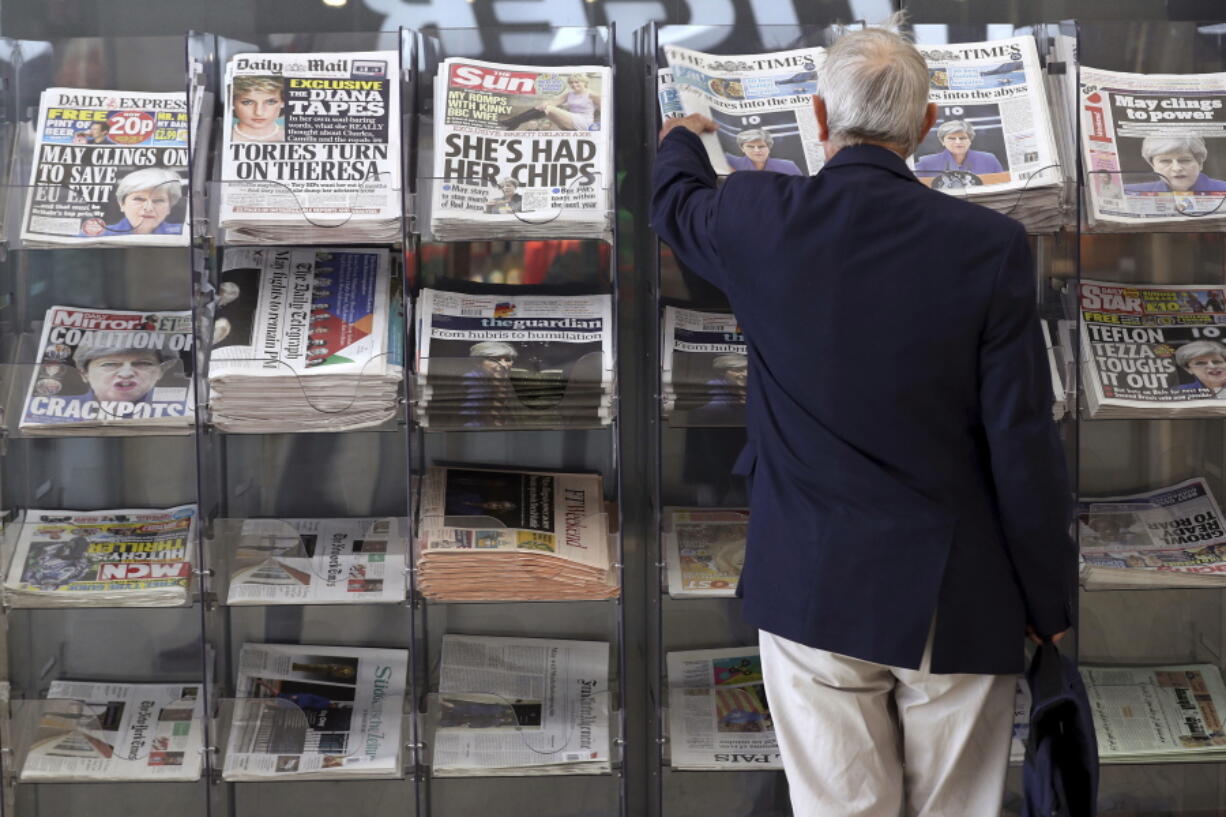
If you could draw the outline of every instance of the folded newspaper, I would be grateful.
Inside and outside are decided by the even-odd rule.
[[[783,768],[764,687],[758,647],[744,647],[667,653],[670,766],[679,770],[712,770],[755,771]]]
[[[381,424],[395,417],[403,371],[403,323],[399,276],[393,281],[388,250],[300,248],[231,249],[225,251],[215,310],[209,366],[210,406],[213,423],[224,431],[249,432],[339,431]]]
[[[190,237],[188,203],[185,188],[187,178],[189,117],[185,93],[136,92],[55,87],[42,91],[34,140],[34,154],[22,228],[22,240],[30,246],[186,246]]]
[[[399,103],[399,54],[394,51],[335,53],[250,53],[233,56],[225,67],[225,83],[231,119],[223,133],[220,202],[220,222],[229,243],[391,243],[401,240],[401,143]]]
[[[669,596],[676,598],[734,597],[744,563],[749,513],[747,509],[728,508],[724,509],[668,507],[664,511],[662,535],[666,559]]]
[[[465,58],[448,58],[440,65],[435,80],[433,178],[427,179],[431,198],[430,229],[439,240],[558,238],[611,238],[613,155],[612,132],[613,88],[611,67],[588,65],[542,67],[500,64]]]
[[[339,779],[361,777],[402,777],[401,732],[408,664],[407,650],[274,644],[244,644],[240,653],[236,693],[223,770],[224,779],[232,781],[280,779]]]
[[[1048,360],[1053,398],[1052,412],[1054,421],[1060,422],[1067,413],[1069,405],[1066,381],[1071,365],[1067,349],[1063,348],[1058,340],[1060,336],[1058,328],[1054,331],[1048,320],[1040,321]]]
[[[474,429],[596,427],[612,423],[615,393],[612,304],[608,294],[572,296],[504,295],[470,295],[423,288],[416,306],[417,372],[413,414],[420,426],[436,429]]]
[[[432,767],[434,777],[605,774],[610,772],[610,740],[609,643],[601,642],[450,635],[443,635],[438,695],[432,696],[430,716],[434,726]]]
[[[748,357],[745,341],[736,317],[730,313],[703,312],[666,306],[662,325],[662,407],[664,415],[671,426],[744,426],[747,399]]]
[[[128,781],[137,782],[195,781],[201,777],[203,754],[203,711],[200,684],[140,684],[57,680],[50,683],[46,701],[37,703],[38,723],[19,775],[22,782]]]
[[[52,306],[46,313],[19,428],[27,434],[68,435],[111,435],[149,433],[190,433],[194,423],[194,397],[192,377],[191,313],[187,311],[155,312]]]

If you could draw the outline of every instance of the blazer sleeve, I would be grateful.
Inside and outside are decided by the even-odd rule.
[[[980,406],[990,457],[990,464],[998,512],[1006,549],[1023,593],[1029,624],[1044,638],[1071,627],[1077,553],[1069,531],[1072,518],[1072,501],[1063,451],[1051,412],[1052,399],[1046,354],[1037,315],[1032,260],[1024,229],[1018,225],[998,274],[980,343]]]
[[[656,232],[671,248],[684,265],[727,293],[730,282],[720,262],[716,240],[716,228],[719,194],[716,174],[708,159],[701,139],[687,128],[675,127],[661,142],[652,171],[651,223]]]

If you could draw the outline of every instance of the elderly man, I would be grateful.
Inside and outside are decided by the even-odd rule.
[[[1069,535],[1071,499],[1061,447],[1050,414],[1051,393],[1035,303],[1035,274],[1024,228],[1002,215],[926,188],[904,163],[936,119],[925,61],[908,41],[880,27],[847,34],[828,50],[814,107],[828,162],[816,177],[736,172],[720,188],[697,135],[715,125],[699,116],[668,122],[653,172],[652,223],[682,261],[725,291],[744,330],[749,355],[748,444],[736,468],[749,478],[751,519],[742,585],[744,617],[758,629],[766,685],[796,817],[987,816],[1000,811],[1010,733],[1014,679],[1024,666],[1023,636],[1056,640],[1070,627],[1076,553]]]

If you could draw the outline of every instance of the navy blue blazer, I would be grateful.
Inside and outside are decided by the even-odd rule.
[[[892,151],[868,145],[843,148],[814,178],[739,171],[718,185],[699,138],[677,127],[662,141],[653,171],[652,225],[685,265],[726,292],[746,337],[750,363],[746,448],[737,465],[750,479],[751,524],[741,586],[747,623],[800,643],[873,662],[917,669],[935,612],[932,670],[939,673],[1019,673],[1023,667],[1023,632],[1028,622],[1046,636],[1070,627],[1077,551],[1069,535],[1072,505],[1064,458],[1051,414],[1050,377],[1036,311],[1034,270],[1024,228],[1011,218],[924,187]]]

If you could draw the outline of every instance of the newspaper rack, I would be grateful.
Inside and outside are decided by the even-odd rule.
[[[239,189],[251,182],[214,180],[201,185],[207,204],[207,223],[215,232],[214,247],[237,246],[243,247],[276,245],[295,246],[319,245],[388,246],[401,247],[402,228],[391,229],[384,237],[354,236],[349,233],[372,209],[362,205],[361,201],[369,195],[365,192],[339,193],[325,202],[308,203],[307,196],[286,183],[273,180],[261,180],[261,195],[267,199],[266,209],[271,212],[286,213],[285,221],[297,221],[301,229],[313,231],[313,235],[299,239],[275,241],[247,239],[220,225],[222,204],[228,192]],[[390,198],[402,207],[403,197],[401,189],[392,189]]]

